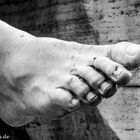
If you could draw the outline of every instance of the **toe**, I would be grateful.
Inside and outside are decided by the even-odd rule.
[[[83,80],[83,79],[77,76],[73,75],[66,77],[65,79],[67,82],[66,81],[63,87],[68,90],[71,91],[71,92],[73,95],[74,96],[77,98],[78,98],[82,101],[85,102],[87,102],[83,100],[85,99],[83,99],[87,94],[90,90],[90,88]]]
[[[116,90],[116,85],[113,83],[106,77],[100,73],[96,71],[96,70],[89,66],[83,66],[75,68],[72,72],[72,74],[74,74],[78,75],[83,78],[86,82],[97,95],[99,94],[106,98],[108,98],[115,94]]]
[[[92,68],[93,67],[87,66],[83,66],[75,68],[72,72],[72,74],[78,75],[84,79],[85,79],[88,84],[93,88],[98,88],[101,83],[105,80],[105,77],[101,74]]]
[[[80,101],[78,99],[74,98],[72,94],[71,95],[70,91],[62,88],[57,88],[53,93],[53,104],[54,104],[66,110],[71,110],[75,108],[78,108],[79,107]]]
[[[116,83],[120,85],[124,85],[128,83],[129,82],[131,77],[131,73],[124,67],[120,64],[109,59],[110,58],[104,57],[97,57],[95,60],[94,58],[93,65],[95,68],[96,69],[101,72],[105,73],[107,77],[114,81]]]
[[[108,57],[114,61],[119,63],[128,68],[129,69],[133,69],[138,66],[140,66],[140,45],[132,43],[126,42],[123,42],[119,43],[115,45],[111,45],[109,50]]]

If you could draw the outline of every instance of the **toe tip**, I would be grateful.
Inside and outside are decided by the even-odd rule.
[[[110,98],[111,97],[116,93],[117,89],[117,88],[116,84],[112,83],[110,87],[107,88],[109,89],[106,89],[105,93],[102,95],[104,99],[105,98]]]
[[[120,76],[118,81],[117,82],[118,85],[120,86],[124,86],[125,85],[130,81],[131,77],[132,77],[130,72],[128,73],[129,72],[125,72],[120,75],[122,76]]]

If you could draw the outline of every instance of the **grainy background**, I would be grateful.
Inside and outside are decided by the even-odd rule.
[[[16,27],[29,32],[37,36],[56,37],[62,39],[75,41],[88,44],[111,44],[126,40],[137,43],[140,43],[140,0],[0,0],[0,19],[1,19]],[[1,122],[1,128],[0,132],[4,134],[3,130],[9,131],[10,138],[13,140],[52,140],[140,140],[140,79],[139,74],[135,74],[140,71],[138,69],[133,72],[133,78],[128,87],[124,89],[120,88],[116,95],[110,99],[103,101],[97,108],[91,107],[78,112],[64,119],[57,121],[50,121],[37,118],[31,123],[21,128],[16,129],[8,127]]]

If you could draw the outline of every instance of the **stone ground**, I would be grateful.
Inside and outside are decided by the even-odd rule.
[[[111,44],[126,40],[131,42],[140,43],[140,0],[0,0],[0,19],[1,19],[16,27],[29,32],[37,36],[55,37],[66,40],[70,40],[88,44]],[[22,140],[20,139],[29,140],[27,139],[36,140],[140,140],[140,74],[135,74],[139,72],[139,68],[135,71],[133,71],[133,79],[125,89],[120,88],[116,95],[110,99],[104,101],[97,107],[90,107],[74,114],[64,119],[57,121],[51,121],[38,118],[26,126],[17,129],[8,127],[1,122],[1,126],[8,130],[12,140]]]

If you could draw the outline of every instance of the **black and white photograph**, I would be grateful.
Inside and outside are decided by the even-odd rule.
[[[140,140],[140,0],[0,0],[0,140]]]

